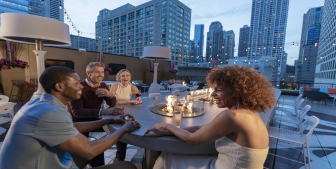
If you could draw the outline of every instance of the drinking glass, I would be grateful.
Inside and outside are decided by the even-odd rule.
[[[181,127],[182,119],[182,108],[183,108],[182,104],[179,104],[173,107],[174,110],[173,113],[173,125],[179,128]]]

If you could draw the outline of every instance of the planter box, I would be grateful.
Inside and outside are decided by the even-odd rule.
[[[21,80],[25,81],[30,82],[30,78],[28,69],[14,68],[6,70],[1,70],[0,73],[1,86],[5,95],[10,96],[10,94],[12,87],[12,80]]]

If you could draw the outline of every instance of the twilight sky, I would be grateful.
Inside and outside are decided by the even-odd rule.
[[[224,30],[233,30],[235,33],[235,49],[238,49],[239,29],[244,25],[250,25],[252,0],[236,0],[232,1],[226,0],[179,0],[193,10],[192,11],[190,38],[193,39],[194,33],[194,24],[204,24],[205,31],[204,34],[206,39],[206,33],[209,29],[209,25],[214,21],[218,21],[222,23]],[[150,0],[128,0],[124,1],[108,0],[66,0],[64,5],[67,12],[77,28],[84,33],[80,35],[82,36],[94,38],[95,24],[99,11],[105,8],[111,10],[121,6],[127,3],[137,6]],[[325,0],[290,0],[285,46],[285,50],[288,54],[287,64],[294,65],[294,60],[298,58],[299,48],[296,47],[296,44],[300,42],[303,16],[310,8],[323,6]],[[71,26],[69,31],[73,34],[77,34]],[[65,23],[70,24],[65,16]],[[295,43],[295,47],[291,47],[294,41]]]

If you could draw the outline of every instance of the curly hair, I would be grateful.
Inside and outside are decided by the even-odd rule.
[[[267,78],[250,68],[236,65],[237,66],[229,66],[221,68],[215,68],[211,70],[206,79],[207,83],[211,86],[215,84],[219,87],[221,87],[228,90],[231,96],[236,99],[240,106],[239,107],[259,112],[265,112],[276,104],[276,100],[274,95],[274,91],[270,83]]]
[[[126,69],[122,69],[117,73],[116,77],[116,81],[119,82],[121,82],[121,73],[126,72],[128,72],[130,75],[130,79],[131,77],[131,73]]]

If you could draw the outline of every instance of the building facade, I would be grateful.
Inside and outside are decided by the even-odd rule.
[[[273,78],[276,73],[277,67],[277,61],[275,57],[267,56],[262,56],[257,59],[253,60],[248,60],[248,58],[246,57],[242,57],[230,58],[227,64],[221,64],[217,66],[220,67],[231,66],[233,65],[246,66],[251,68],[263,75],[274,85],[276,85],[276,83],[273,83]]]
[[[250,27],[248,25],[244,25],[242,26],[244,27],[240,28],[239,37],[238,52],[238,56],[241,57],[247,57],[248,46],[249,38],[249,33]]]
[[[126,4],[113,10],[104,9],[100,11],[95,24],[96,26],[96,38],[98,41],[98,51],[102,51],[108,53],[138,57],[142,55],[143,47],[151,45],[156,46],[163,46],[171,49],[171,59],[175,65],[187,65],[190,57],[190,29],[191,9],[179,1],[177,0],[158,0],[147,2],[138,6],[134,6],[130,4]]]
[[[316,66],[314,82],[315,84],[320,83],[326,83],[325,86],[329,88],[329,83],[336,84],[336,30],[335,32],[336,26],[336,4],[334,0],[325,0],[322,17],[321,31],[320,35],[320,39],[318,47],[317,63]]]
[[[191,56],[195,57],[196,55],[197,59],[195,61],[199,62],[203,62],[203,58],[204,54],[203,52],[204,46],[204,24],[195,24],[194,39],[194,50],[195,48],[193,55]]]
[[[0,0],[0,13],[10,12],[15,13],[19,13],[36,15],[46,17],[53,18],[63,22],[64,20],[64,10],[59,8],[59,7],[61,3],[63,7],[64,5],[64,0],[5,0],[7,1],[2,0],[1,2]],[[56,17],[56,13],[58,14]]]
[[[317,36],[315,35],[314,37],[314,33],[316,34],[316,31],[319,30],[320,30],[321,26],[323,10],[323,7],[315,7],[317,8],[312,8],[307,11],[308,12],[303,15],[302,32],[301,35],[299,57],[299,61],[303,62],[303,56],[302,54],[304,49],[303,48],[304,45],[311,44],[318,42],[319,36],[319,31],[318,32]]]
[[[64,4],[64,0],[44,0],[45,4],[46,13],[46,17],[53,18],[62,22],[64,22],[64,9],[63,11]],[[60,8],[60,3],[62,6],[61,10]],[[37,0],[39,1],[41,0]]]
[[[74,35],[70,35],[71,42],[71,46],[67,46],[63,48],[77,49],[79,50],[80,48],[83,52],[83,48],[86,51],[97,51],[96,46],[96,39],[90,38]]]
[[[207,32],[206,47],[206,54],[203,58],[205,59],[205,62],[209,62],[212,67],[216,67],[222,60],[220,59],[223,57],[224,49],[224,39],[223,41],[224,34],[223,27],[221,23],[217,21],[213,22],[212,22],[209,27],[209,32]]]
[[[284,47],[286,32],[288,13],[289,4],[289,0],[253,0],[252,5],[252,9],[250,27],[249,37],[248,58],[250,60],[264,56],[268,56],[275,57],[278,62],[278,75],[277,80],[280,80],[280,75],[281,69],[286,62],[282,62],[284,54]]]
[[[317,8],[312,8],[307,11],[308,12],[303,15],[303,20],[301,38],[299,55],[298,60],[298,66],[301,68],[296,70],[299,70],[303,72],[297,72],[295,73],[296,81],[294,82],[313,83],[314,81],[316,62],[316,59],[318,50],[321,27],[322,16],[323,12],[323,7],[315,7]],[[314,74],[311,73],[313,72]]]
[[[235,34],[233,30],[228,30],[230,31],[224,31],[223,41],[224,47],[224,52],[222,56],[221,55],[220,60],[225,62],[226,63],[228,62],[228,58],[234,58],[236,52],[235,49]]]

